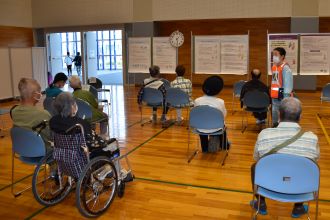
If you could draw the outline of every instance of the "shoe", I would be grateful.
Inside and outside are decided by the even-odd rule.
[[[161,118],[161,122],[163,122],[167,121],[166,116],[167,115],[162,115]]]
[[[260,202],[259,213],[261,215],[266,215],[268,214],[267,209],[266,203],[262,202]],[[257,211],[258,209],[258,201],[256,200],[252,200],[251,202],[250,200],[250,205],[253,209]]]
[[[184,118],[182,117],[179,118],[178,117],[175,123],[177,124],[175,125],[182,125],[183,123]]]
[[[304,205],[300,206],[295,207],[297,206],[295,206],[292,211],[291,217],[294,218],[298,218],[307,213],[308,213],[309,208],[308,205]]]
[[[150,121],[154,124],[158,123],[157,122],[157,115],[156,114],[152,114],[154,115],[150,116]]]
[[[257,125],[261,125],[266,123],[266,120],[265,119],[261,120],[257,119],[256,122]]]

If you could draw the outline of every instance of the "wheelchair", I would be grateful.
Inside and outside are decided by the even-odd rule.
[[[54,142],[53,145],[53,151],[48,153],[36,167],[33,175],[32,184],[32,189],[34,196],[39,203],[46,206],[52,206],[57,204],[64,200],[69,193],[75,189],[76,199],[76,205],[81,214],[86,217],[97,217],[104,213],[109,207],[117,195],[123,198],[125,190],[125,183],[132,181],[134,177],[131,170],[129,161],[126,155],[120,156],[120,149],[117,140],[113,138],[107,144],[106,151],[108,155],[96,156],[91,159],[90,156],[91,152],[87,146],[82,125],[78,124],[68,129],[65,134],[59,134],[53,133]],[[126,161],[128,170],[122,170],[120,162],[123,158]],[[75,129],[79,129],[80,133],[68,134]]]

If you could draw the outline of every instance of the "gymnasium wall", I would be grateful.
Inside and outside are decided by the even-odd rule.
[[[0,47],[32,47],[33,45],[33,32],[32,28],[19,27],[7,26],[0,26]]]
[[[271,33],[290,33],[290,17],[287,18],[258,18],[236,19],[199,20],[163,21],[155,22],[156,29],[158,33],[158,36],[167,36],[175,30],[179,30],[185,35],[185,42],[179,49],[179,63],[184,65],[186,67],[187,77],[190,76],[191,68],[191,35],[190,31],[192,31],[193,35],[238,35],[250,33],[250,52],[249,56],[250,62],[250,69],[259,68],[263,74],[262,79],[266,81],[267,61],[267,30]],[[222,75],[226,85],[231,85],[235,82],[241,79],[246,79],[246,76]],[[208,75],[194,74],[193,77],[193,84],[201,84]],[[166,78],[173,79],[174,75],[166,75]]]
[[[32,13],[31,0],[1,0],[0,3],[0,26],[6,26],[25,27],[32,27]]]

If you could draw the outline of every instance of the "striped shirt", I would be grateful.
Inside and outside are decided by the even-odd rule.
[[[192,84],[190,80],[185,78],[181,76],[178,76],[175,80],[171,82],[171,87],[174,88],[178,88],[180,89],[189,95],[190,104],[191,106],[193,105],[193,101],[191,97],[192,97]]]
[[[261,131],[259,135],[255,146],[254,153],[254,159],[257,161],[265,154],[278,145],[293,137],[301,128],[298,123],[290,122],[280,122],[277,128],[268,128]],[[300,138],[291,144],[279,150],[278,153],[289,154],[294,155],[301,156],[315,160],[319,159],[319,154],[320,154],[319,150],[318,139],[316,135],[312,132],[305,132]]]

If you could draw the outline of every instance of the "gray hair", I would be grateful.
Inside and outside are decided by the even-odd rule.
[[[74,98],[71,93],[67,92],[61,92],[56,98],[53,105],[58,114],[59,114],[63,117],[68,117],[72,115],[72,106],[76,105],[76,102]]]
[[[286,98],[284,98],[281,102],[279,109],[280,115],[280,121],[295,122],[299,122],[302,110],[301,102],[296,98],[290,97]]]
[[[32,98],[34,93],[36,92],[40,92],[41,88],[39,83],[34,79],[26,78],[21,78],[18,85],[18,89],[22,100],[26,100]]]
[[[73,76],[69,79],[70,85],[73,89],[80,88],[81,88],[81,81],[79,77],[75,75]]]

